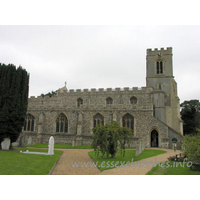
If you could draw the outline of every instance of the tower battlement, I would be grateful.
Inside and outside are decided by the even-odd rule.
[[[162,54],[172,54],[172,47],[167,47],[166,49],[162,48],[158,49],[158,48],[151,49],[147,49],[147,55],[154,55],[159,52]]]

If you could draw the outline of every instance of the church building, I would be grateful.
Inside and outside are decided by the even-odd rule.
[[[56,95],[51,97],[47,96],[29,97],[27,114],[23,129],[21,134],[27,143],[29,136],[36,143],[48,143],[50,136],[54,137],[55,143],[60,144],[90,145],[92,142],[92,129],[102,121],[104,125],[112,121],[117,121],[121,126],[130,128],[133,132],[133,136],[130,141],[130,146],[136,147],[141,142],[145,143],[145,147],[151,147],[172,148],[172,138],[175,137],[179,140],[183,134],[183,128],[182,121],[180,117],[180,103],[177,94],[177,84],[173,75],[173,70],[172,47],[166,49],[162,48],[160,50],[156,49],[147,49],[146,60],[146,87],[138,88],[137,87],[129,88],[86,89],[82,90],[68,90],[66,86],[58,90]]]

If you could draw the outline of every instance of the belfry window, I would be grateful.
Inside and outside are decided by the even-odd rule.
[[[93,119],[93,127],[95,127],[101,123],[104,125],[104,117],[100,114],[99,113],[95,115]]]
[[[134,131],[134,117],[132,115],[128,114],[124,115],[124,117],[122,119],[122,123],[123,127],[127,127],[133,130],[131,131]]]
[[[62,132],[67,133],[68,131],[68,121],[67,117],[63,114],[61,113],[58,117],[56,121],[56,132]]]
[[[80,105],[84,104],[83,103],[83,101],[80,97],[77,101],[77,106],[80,107]]]
[[[35,117],[33,115],[29,114],[28,113],[25,119],[24,126],[24,131],[34,131]]]
[[[135,97],[131,97],[130,99],[130,103],[133,104],[137,104],[137,98]]]
[[[113,99],[109,97],[109,98],[106,99],[106,103],[109,104],[113,104]]]
[[[156,65],[157,73],[158,74],[163,74],[163,62],[161,61],[157,61]]]

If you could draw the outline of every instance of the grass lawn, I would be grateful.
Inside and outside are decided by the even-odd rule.
[[[0,175],[47,175],[50,171],[54,165],[55,163],[59,158],[62,153],[62,151],[54,150],[54,155],[49,156],[47,155],[40,155],[28,154],[20,153],[19,150],[25,151],[27,150],[37,152],[47,152],[49,151],[45,149],[41,149],[25,148],[17,148],[13,151],[0,151]]]
[[[175,161],[166,161],[164,165],[161,166],[157,165],[157,166],[152,168],[151,171],[150,171],[145,175],[200,175],[200,171],[195,171],[189,169],[191,168],[186,166],[188,165],[185,163],[183,168],[183,163],[179,162],[179,164],[174,162]],[[188,166],[190,166],[189,163]]]
[[[72,145],[66,144],[54,144],[54,148],[57,148],[66,149],[64,148],[69,149],[94,149],[90,146],[84,145],[72,147]],[[48,144],[34,144],[36,145],[32,145],[29,147],[42,148],[48,148]],[[25,143],[25,146],[27,146],[27,143]]]
[[[54,148],[57,148],[66,149],[64,148],[69,149],[93,149],[91,146],[87,145],[83,145],[72,147],[72,145],[68,144],[54,144]],[[48,148],[48,144],[42,144],[36,143],[35,145],[31,145],[30,147],[41,148]],[[126,149],[137,149],[134,147],[126,147]],[[27,143],[25,143],[25,146],[27,146]]]
[[[101,152],[99,155],[95,155],[95,153],[96,152],[92,151],[88,153],[95,163],[98,161],[98,168],[102,171],[109,169],[115,168],[117,166],[121,166],[121,164],[125,165],[128,162],[132,163],[131,162],[133,158],[133,162],[136,161],[144,159],[150,157],[165,153],[167,151],[159,150],[155,150],[145,149],[140,155],[135,158],[134,156],[135,154],[135,150],[126,150],[125,153],[125,157],[122,156],[121,153],[116,153],[115,157],[114,158],[108,157],[105,154],[103,158],[101,155]]]

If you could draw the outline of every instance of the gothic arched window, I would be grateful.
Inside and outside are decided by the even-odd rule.
[[[106,99],[106,103],[109,104],[113,104],[113,99],[109,97],[109,98]]]
[[[157,73],[158,74],[163,74],[163,62],[161,61],[157,61],[156,65]]]
[[[80,105],[84,104],[83,103],[83,101],[80,97],[77,101],[77,106],[80,107]]]
[[[123,116],[122,121],[122,123],[123,127],[127,127],[133,130],[131,131],[134,131],[134,117],[131,115],[127,113],[127,114]]]
[[[131,97],[130,99],[130,103],[133,104],[137,104],[137,98],[135,97]]]
[[[97,114],[93,117],[93,127],[95,127],[101,123],[104,125],[104,117],[100,114],[99,113]]]
[[[33,115],[29,114],[27,114],[25,119],[24,126],[24,131],[34,131],[35,117]]]
[[[58,116],[58,117],[56,121],[56,132],[62,132],[67,133],[68,131],[68,120],[66,116],[62,113]]]

